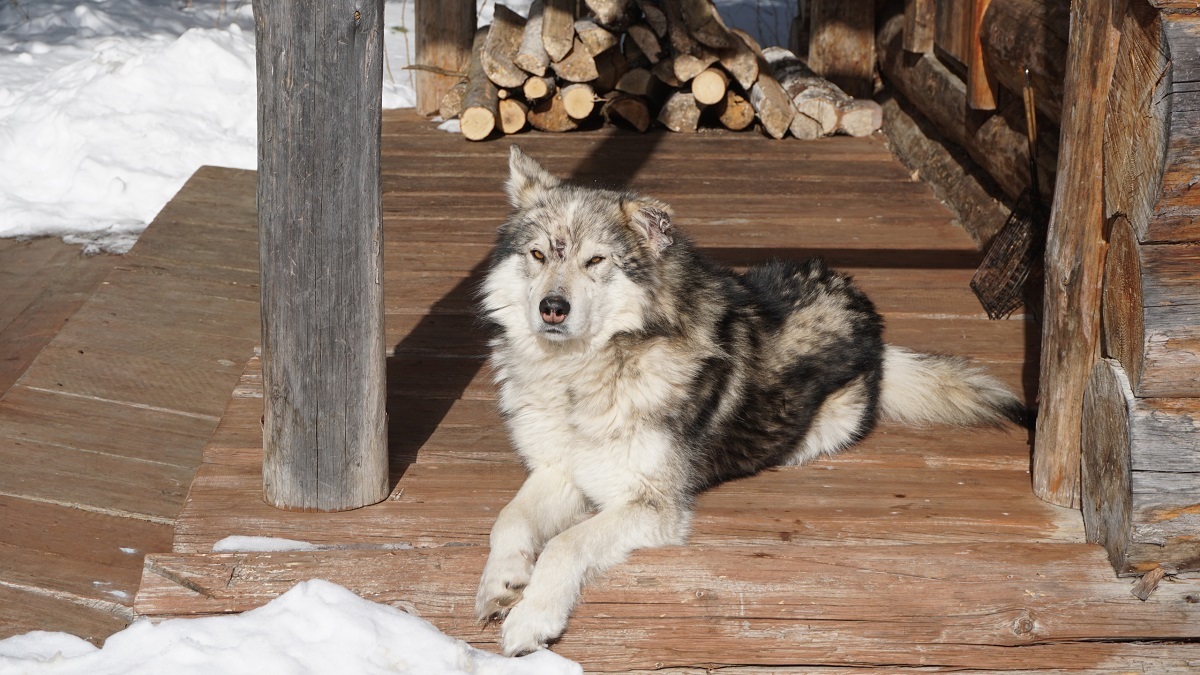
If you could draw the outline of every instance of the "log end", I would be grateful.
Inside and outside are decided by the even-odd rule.
[[[1104,546],[1115,569],[1120,571],[1126,568],[1131,534],[1132,503],[1131,440],[1129,419],[1132,409],[1133,394],[1125,373],[1118,362],[1112,359],[1101,359],[1093,369],[1084,393],[1082,420],[1082,452],[1081,501],[1087,541]]]

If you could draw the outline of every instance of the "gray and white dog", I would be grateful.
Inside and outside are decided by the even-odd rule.
[[[917,353],[883,343],[883,319],[849,277],[829,269],[820,259],[770,263],[739,274],[707,261],[673,225],[671,207],[649,196],[564,184],[513,145],[507,192],[515,211],[501,227],[482,291],[482,317],[499,327],[491,345],[501,413],[530,475],[513,500],[500,513],[490,535],[491,550],[477,591],[476,610],[480,621],[501,620],[502,651],[510,655],[535,651],[561,635],[586,578],[622,561],[634,549],[685,543],[695,496],[709,487],[774,466],[799,464],[836,452],[863,438],[881,418],[914,424],[1027,424],[1028,412],[1016,396],[997,381],[961,358]]]

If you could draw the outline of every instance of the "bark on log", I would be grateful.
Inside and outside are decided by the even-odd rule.
[[[463,109],[463,101],[467,87],[466,81],[461,81],[451,88],[442,99],[439,109],[439,113],[443,120],[448,120],[459,116]]]
[[[716,67],[712,67],[704,70],[693,79],[691,85],[691,90],[698,102],[707,105],[714,105],[725,99],[729,84],[729,76],[722,70]]]
[[[495,129],[498,112],[498,88],[487,76],[482,66],[481,55],[488,31],[486,27],[476,32],[468,74],[468,82],[463,102],[463,111],[460,116],[460,130],[468,140],[483,140]]]
[[[677,91],[669,97],[657,116],[658,121],[671,130],[677,132],[693,132],[697,130],[703,106],[697,103],[694,97],[690,92],[682,91]]]
[[[905,5],[903,35],[903,47],[905,51],[924,54],[932,51],[934,44],[936,9],[935,0],[905,0]]]
[[[574,16],[575,0],[545,0],[542,15],[542,32],[544,48],[552,61],[559,61],[570,51],[574,43]]]
[[[883,123],[883,114],[882,107],[877,102],[867,99],[849,99],[838,104],[838,121],[836,131],[850,136],[857,137],[869,136],[879,130]]]
[[[263,348],[263,500],[278,508],[300,511],[342,511],[380,502],[389,494],[383,290],[383,235],[380,175],[381,91],[384,56],[383,3],[332,0],[323,3],[255,2],[254,7],[257,51],[258,161],[257,188]]]
[[[644,132],[649,128],[651,121],[650,109],[646,100],[640,97],[619,92],[615,92],[606,99],[602,109],[602,114],[608,122],[616,124],[625,124],[640,132]]]
[[[586,82],[596,79],[599,75],[594,58],[580,40],[576,37],[573,47],[563,59],[551,62],[551,68],[560,79],[572,82]]]
[[[508,88],[521,86],[530,75],[513,62],[520,47],[525,27],[525,19],[504,5],[497,4],[492,24],[490,26],[481,55],[481,60],[485,73],[497,86]]]
[[[757,61],[758,77],[748,91],[748,98],[767,134],[779,140],[788,132],[797,114],[790,98],[779,83],[771,74],[771,68],[766,62],[761,48],[754,39],[743,31],[734,29],[734,34],[752,51]],[[806,138],[811,132],[811,125],[802,124],[801,132]]]
[[[1011,92],[1020,93],[1024,86],[1024,69],[1028,67],[1038,109],[1056,124],[1061,120],[1063,87],[1069,26],[1069,0],[991,0],[983,19],[979,37],[987,70],[1003,86]]]
[[[846,93],[857,98],[869,98],[873,92],[875,57],[875,0],[811,0],[811,28],[808,65],[813,71],[838,85]]]
[[[1200,91],[1195,84],[1200,78],[1200,15],[1161,13],[1136,2],[1124,24],[1123,37],[1109,97],[1104,142],[1105,214],[1126,213],[1141,242],[1200,241],[1200,162]]]
[[[1088,376],[1098,357],[1100,293],[1103,270],[1103,228],[1102,141],[1105,103],[1110,89],[1125,5],[1123,0],[1104,1],[1086,6],[1073,5],[1071,16],[1071,34],[1064,90],[1062,146],[1058,156],[1058,172],[1045,255],[1045,296],[1039,395],[1040,401],[1032,469],[1035,494],[1046,501],[1063,506],[1078,506],[1082,399]]]
[[[1171,574],[1200,569],[1200,543],[1194,534],[1200,530],[1200,415],[1200,398],[1164,399],[1134,397],[1122,367],[1113,359],[1102,359],[1092,370],[1083,401],[1082,509],[1088,542],[1104,545],[1115,570],[1124,576],[1146,573],[1160,565]]]
[[[556,90],[556,84],[553,77],[541,77],[533,76],[528,79],[522,87],[522,91],[526,100],[532,103],[545,98],[553,94]]]
[[[744,130],[753,124],[755,117],[753,107],[750,102],[737,92],[730,90],[725,93],[724,99],[716,105],[716,112],[718,119],[722,125],[731,130],[736,131]]]
[[[498,105],[500,131],[507,135],[518,133],[524,129],[527,124],[528,106],[523,102],[514,98],[509,98],[500,101]]]
[[[667,40],[676,54],[690,54],[700,48],[700,43],[691,34],[683,18],[680,4],[675,0],[669,0],[661,5],[667,18]]]
[[[573,130],[578,127],[578,123],[567,114],[560,91],[553,95],[534,104],[530,109],[527,117],[531,125],[540,130],[552,132],[563,132]]]
[[[618,36],[589,19],[576,20],[575,27],[576,34],[591,56],[596,56],[616,46],[619,41]]]
[[[596,96],[592,87],[584,83],[576,83],[565,87],[561,91],[564,108],[569,116],[577,120],[583,120],[589,117],[596,108]]]
[[[763,50],[764,59],[771,66],[771,71],[792,100],[798,112],[818,122],[821,135],[830,135],[836,131],[839,120],[839,104],[851,100],[847,94],[831,82],[818,76],[789,51],[778,47],[770,47]]]
[[[1008,195],[1015,199],[1029,184],[1027,141],[1023,127],[1012,127],[1005,114],[974,113],[984,119],[968,116],[966,88],[961,79],[952,73],[936,58],[930,55],[905,57],[900,44],[903,17],[897,16],[885,23],[879,34],[880,66],[889,83],[911,102],[951,141],[966,150],[970,157],[988,172]],[[1044,197],[1051,196],[1055,180],[1057,145],[1057,133],[1041,133],[1039,139],[1039,165],[1040,190]]]
[[[414,42],[415,54],[415,63],[436,68],[448,73],[465,73],[469,62],[473,36],[476,30],[475,4],[459,2],[447,4],[433,0],[416,0],[415,13],[417,23]],[[448,75],[426,70],[414,70],[414,80],[417,112],[422,115],[438,114],[443,96],[462,78],[457,75]]]
[[[1142,397],[1200,397],[1200,244],[1139,244],[1127,218],[1119,217],[1113,222],[1105,268],[1102,308],[1102,319],[1105,355],[1118,360],[1129,377],[1135,394]]]
[[[543,0],[534,0],[530,6],[528,16],[514,63],[527,72],[538,77],[545,76],[550,60],[543,38],[543,15],[544,7]]]

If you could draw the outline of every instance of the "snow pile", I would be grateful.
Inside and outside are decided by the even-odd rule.
[[[562,675],[583,673],[578,664],[545,650],[515,660],[491,654],[444,635],[427,622],[392,607],[369,602],[339,586],[319,579],[303,582],[265,606],[237,615],[192,619],[173,619],[155,625],[143,620],[110,637],[101,650],[82,640],[62,633],[35,632],[0,641],[0,673],[117,675],[158,674],[186,675],[285,673],[328,673],[437,675],[467,673],[478,675]]]
[[[250,2],[229,3],[223,13],[216,0],[194,0],[187,9],[181,3],[149,0],[18,0],[0,5],[0,237],[58,235],[96,250],[123,252],[190,175],[203,163],[253,169],[256,162],[256,114],[254,26]],[[385,20],[389,57],[383,95],[385,107],[411,107],[414,100],[408,63],[412,2],[389,4]]]

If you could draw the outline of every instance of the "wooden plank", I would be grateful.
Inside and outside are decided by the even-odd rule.
[[[1118,640],[1186,637],[1200,614],[1197,605],[1140,602],[1129,593],[1127,585],[1095,571],[1100,552],[1086,545],[993,544],[921,546],[919,555],[909,546],[868,547],[846,546],[836,560],[802,545],[781,543],[768,549],[689,546],[638,552],[587,589],[566,634],[554,649],[593,671],[731,664],[767,666],[777,664],[922,666],[1011,668],[1034,662],[1043,667],[1102,663],[1105,652],[1077,639],[1088,637]],[[135,606],[141,613],[174,615],[250,609],[287,590],[300,579],[318,577],[342,583],[371,600],[404,604],[451,635],[479,644],[493,644],[496,630],[480,628],[473,615],[474,580],[485,561],[482,546],[451,549],[152,556]],[[1196,591],[1194,580],[1174,589],[1174,594]],[[1112,622],[1109,611],[1117,606],[1124,620]],[[1052,580],[1041,571],[1047,568],[1059,571]]]
[[[36,630],[67,632],[87,640],[98,646],[110,635],[126,627],[130,621],[106,611],[84,605],[59,597],[0,585],[0,640]]]
[[[1058,174],[1046,249],[1045,294],[1039,414],[1033,478],[1035,495],[1063,506],[1079,504],[1079,463],[1082,397],[1088,375],[1098,357],[1100,293],[1103,272],[1104,238],[1102,139],[1105,104],[1112,78],[1125,2],[1100,2],[1085,9],[1078,4],[1072,6],[1071,31],[1064,99],[1062,146],[1058,158]]]
[[[935,46],[952,60],[951,65],[961,72],[965,72],[970,56],[971,30],[973,26],[973,10],[974,0],[965,1],[959,0],[936,0]]]
[[[904,37],[903,46],[906,51],[925,54],[933,50],[935,36],[936,22],[936,5],[934,0],[905,0],[905,8],[904,12],[905,20],[903,33]]]

